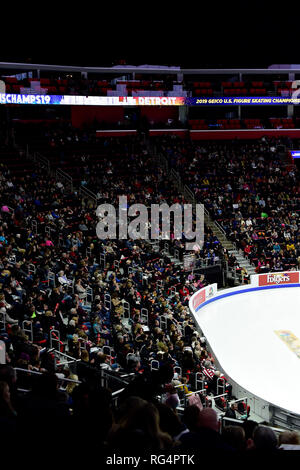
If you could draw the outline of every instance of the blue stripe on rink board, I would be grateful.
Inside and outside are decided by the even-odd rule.
[[[269,289],[280,288],[300,287],[300,284],[289,284],[287,285],[279,285],[263,286],[259,287],[259,286],[237,291],[226,293],[213,298],[209,299],[195,309],[195,313],[196,312],[205,306],[212,302],[214,302],[226,297],[230,297],[231,296],[245,293],[254,291],[263,290]]]

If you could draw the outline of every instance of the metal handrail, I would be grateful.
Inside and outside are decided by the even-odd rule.
[[[114,398],[118,396],[120,394],[126,389],[124,388],[121,389],[114,392],[112,392],[112,397]]]
[[[73,187],[74,189],[73,182],[73,178],[68,174],[59,168],[55,171],[56,180],[58,180],[62,179],[70,185],[71,192],[73,192]]]
[[[39,163],[41,166],[45,166],[48,172],[49,174],[50,172],[50,168],[51,168],[49,159],[48,159],[42,155],[38,152],[35,152],[34,155],[34,161]]]
[[[13,369],[16,371],[18,371],[35,375],[43,375],[43,373],[41,372],[30,370],[20,368],[16,367]],[[81,381],[72,379],[66,378],[57,377],[58,380],[62,382],[66,382],[79,384],[82,383]]]
[[[95,193],[86,187],[80,186],[79,190],[80,194],[82,194],[87,197],[91,199],[96,203],[97,203],[97,197]]]
[[[241,424],[241,421],[245,421],[241,419],[230,418],[230,417],[221,416],[220,419],[221,423],[223,424],[224,421],[226,421],[234,423]],[[277,428],[264,424],[256,423],[260,426],[262,426],[268,428],[272,430],[276,433],[286,432],[288,430],[286,429],[281,428]]]

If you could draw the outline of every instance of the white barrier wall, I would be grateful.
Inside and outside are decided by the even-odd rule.
[[[196,310],[199,306],[205,302],[210,298],[211,298],[217,294],[217,285],[216,283],[205,287],[196,292],[191,298],[190,301],[190,305],[192,302],[192,306],[193,310]]]

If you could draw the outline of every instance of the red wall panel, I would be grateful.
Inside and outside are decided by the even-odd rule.
[[[177,120],[178,118],[178,107],[170,106],[163,107],[155,106],[141,106],[140,109],[140,113],[141,117],[145,116],[148,120],[149,122],[152,121],[155,123],[164,122],[162,123],[167,123],[168,119],[172,119]]]
[[[185,129],[150,129],[149,132],[149,136],[154,136],[171,135],[175,135],[182,138],[188,138],[189,136],[189,131]]]
[[[124,108],[121,106],[72,106],[71,111],[72,126],[77,127],[81,127],[85,123],[91,124],[95,119],[99,122],[104,121],[110,123],[116,123],[119,121],[123,122],[124,116]]]

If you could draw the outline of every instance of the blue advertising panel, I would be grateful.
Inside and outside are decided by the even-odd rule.
[[[291,150],[290,152],[292,157],[294,158],[292,159],[300,158],[300,150]]]

